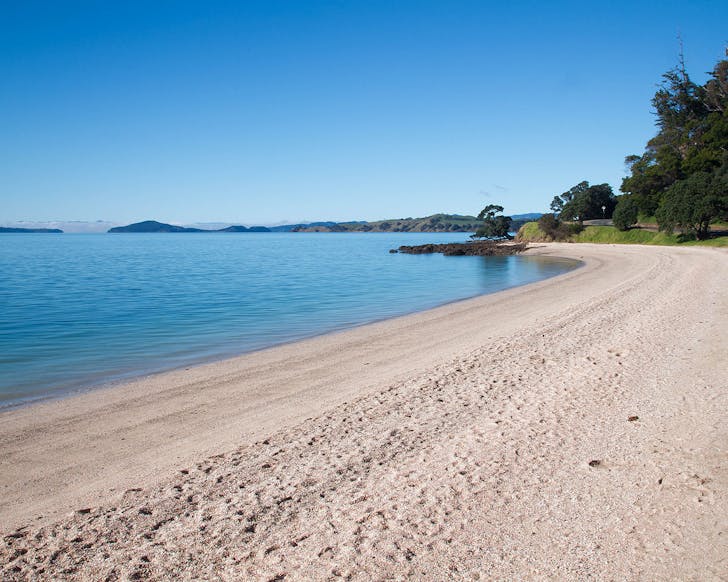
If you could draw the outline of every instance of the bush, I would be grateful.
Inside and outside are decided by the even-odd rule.
[[[575,223],[568,223],[561,221],[553,214],[548,213],[541,216],[538,221],[538,226],[541,231],[551,239],[555,241],[563,241],[568,239],[573,235],[578,234],[584,228],[580,225]]]
[[[613,225],[621,231],[626,231],[638,221],[638,206],[630,197],[624,196],[619,199],[613,214]]]
[[[552,233],[555,232],[559,225],[559,222],[555,214],[550,213],[544,214],[538,219],[538,223],[539,229],[549,236],[552,236]]]

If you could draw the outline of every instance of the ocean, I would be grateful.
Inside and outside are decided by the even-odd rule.
[[[468,240],[465,233],[375,233],[245,233],[233,234],[0,234],[0,408],[61,396],[119,380],[231,356],[421,310],[481,294],[494,292],[554,276],[579,266],[576,261],[528,256],[482,257],[389,254],[389,250],[402,245]]]

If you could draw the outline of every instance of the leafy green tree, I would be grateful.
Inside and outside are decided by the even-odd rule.
[[[625,161],[632,174],[624,179],[621,188],[624,193],[631,194],[640,211],[649,215],[655,212],[666,189],[686,175],[682,166],[691,142],[699,133],[699,122],[705,111],[701,98],[701,89],[691,81],[686,71],[681,57],[679,66],[663,74],[663,82],[652,100],[656,121],[659,131],[648,143],[642,156],[629,156]]]
[[[586,181],[582,181],[557,197],[555,195],[550,205],[550,208],[555,215],[559,215],[563,210],[565,206],[572,202],[579,196],[588,190],[590,184]]]
[[[555,196],[550,204],[550,208],[553,214],[558,215],[563,208],[564,202],[559,196]]]
[[[724,163],[725,153],[728,149],[728,61],[724,60],[717,63],[707,83],[701,87],[690,80],[681,55],[678,66],[663,75],[663,83],[652,100],[658,132],[647,144],[645,151],[641,156],[628,156],[625,161],[631,174],[623,180],[621,191],[629,194],[641,212],[649,215],[654,214],[670,187],[698,172],[717,172]]]
[[[634,200],[628,196],[623,196],[618,199],[616,207],[613,214],[613,223],[615,227],[622,231],[626,231],[637,222],[639,209]]]
[[[474,234],[472,238],[505,239],[511,239],[512,237],[509,233],[511,228],[512,218],[508,216],[501,215],[504,209],[501,205],[487,205],[477,216],[478,220],[483,220],[483,223]]]
[[[684,235],[691,235],[702,241],[709,236],[709,226],[712,221],[728,213],[728,172],[721,171],[716,173],[696,172],[685,179],[677,182],[667,189],[656,215],[661,230],[671,233],[678,227]]]
[[[602,218],[611,218],[613,212],[616,205],[616,200],[611,187],[607,184],[602,184],[590,186],[586,180],[573,187],[552,202],[552,210],[558,198],[564,202],[559,215],[562,220],[575,220],[579,221]]]
[[[623,179],[620,190],[631,197],[638,207],[639,211],[649,216],[653,215],[658,207],[663,193],[676,179],[676,171],[669,172],[665,170],[666,165],[658,164],[654,151],[649,149],[641,156],[628,156],[625,160],[631,175]]]
[[[700,121],[704,118],[707,111],[704,99],[704,88],[699,86],[692,82],[685,68],[684,61],[681,54],[678,66],[663,75],[663,83],[656,93],[652,101],[660,131],[654,140],[655,145],[669,147],[684,153],[684,149],[700,130]]]
[[[705,103],[708,110],[712,112],[720,112],[725,113],[728,109],[728,60],[723,60],[716,64],[711,74],[712,78],[705,84]]]

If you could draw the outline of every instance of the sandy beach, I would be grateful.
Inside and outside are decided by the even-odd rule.
[[[560,277],[402,317],[214,363],[143,378],[130,383],[0,414],[0,579],[109,580],[138,579],[316,580],[331,579],[632,579],[726,580],[728,559],[728,251],[716,249],[569,244],[536,245],[529,253],[581,259],[584,266]]]

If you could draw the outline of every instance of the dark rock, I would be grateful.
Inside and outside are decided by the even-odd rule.
[[[528,248],[526,243],[497,242],[493,241],[475,241],[463,243],[427,244],[412,246],[400,246],[397,252],[408,254],[421,254],[442,253],[447,256],[502,256],[518,254],[524,251]]]

